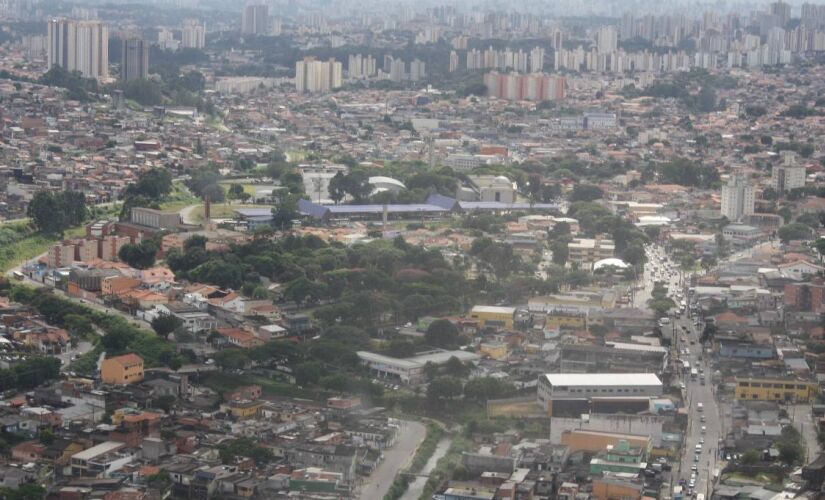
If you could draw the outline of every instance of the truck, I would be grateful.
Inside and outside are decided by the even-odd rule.
[[[692,380],[696,380],[698,377],[698,371],[696,368],[692,368],[691,371],[691,378]]]

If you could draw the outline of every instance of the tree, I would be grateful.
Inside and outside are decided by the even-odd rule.
[[[465,377],[470,373],[470,368],[459,360],[456,356],[451,356],[445,364],[444,369],[445,374],[456,377]]]
[[[156,474],[150,475],[146,477],[146,482],[149,487],[164,493],[171,487],[172,481],[168,471],[162,469]]]
[[[820,260],[822,260],[825,256],[825,238],[820,237],[813,244],[813,246],[820,256]]]
[[[206,250],[206,244],[208,240],[205,236],[196,234],[188,238],[184,243],[184,251],[189,252],[191,249],[196,248]]]
[[[490,377],[481,377],[479,378],[474,378],[467,382],[464,387],[464,396],[468,399],[483,403],[491,399],[499,399],[512,396],[515,392],[515,387],[510,383],[506,382]]]
[[[748,449],[741,457],[741,461],[743,465],[750,465],[748,466],[754,465],[758,463],[760,459],[759,452],[754,449]]]
[[[273,218],[272,223],[275,228],[281,230],[287,230],[292,228],[293,221],[300,218],[300,214],[298,211],[297,201],[294,196],[289,195],[284,197],[278,205],[278,206],[272,209]]]
[[[145,79],[133,79],[126,83],[123,89],[123,97],[133,100],[144,106],[153,106],[161,104],[163,100],[161,89],[159,84],[153,81]]]
[[[333,176],[328,185],[328,190],[330,198],[336,204],[340,203],[346,195],[345,182],[345,175],[340,171]]]
[[[55,234],[63,231],[62,213],[61,207],[51,192],[45,191],[40,191],[35,193],[27,209],[27,214],[31,219],[36,228],[42,232]]]
[[[242,195],[245,193],[243,185],[234,183],[236,184],[231,184],[227,192],[227,197],[231,200],[241,199]]]
[[[794,223],[790,224],[787,224],[779,228],[777,235],[782,242],[787,244],[789,241],[796,240],[803,240],[810,239],[812,232],[810,227],[804,224],[798,223]]]
[[[429,326],[425,334],[425,339],[428,344],[437,347],[453,347],[458,344],[459,333],[457,328],[451,321],[444,319],[440,319],[432,321]]]
[[[248,354],[243,350],[234,348],[232,349],[227,349],[217,352],[213,357],[216,365],[221,368],[229,370],[234,369],[244,369],[250,360]]]
[[[157,250],[156,244],[151,240],[145,240],[138,244],[126,244],[119,250],[118,255],[119,259],[135,269],[146,269],[152,267],[155,262]]]
[[[151,327],[161,338],[168,338],[169,334],[175,331],[183,325],[183,321],[177,317],[170,314],[160,314],[151,321]]]
[[[447,376],[442,376],[434,379],[427,387],[427,397],[430,401],[441,402],[461,396],[463,391],[462,383],[458,378]]]
[[[172,175],[166,168],[160,167],[155,167],[141,174],[136,182],[128,187],[126,191],[126,196],[141,196],[151,200],[159,200],[171,192],[173,180]]]
[[[587,202],[597,200],[602,198],[604,193],[598,186],[586,184],[577,184],[571,192],[570,199],[571,202],[581,201],[585,201]]]
[[[224,464],[230,464],[238,457],[245,457],[252,458],[257,464],[262,465],[270,462],[275,458],[272,449],[263,446],[256,441],[250,438],[239,438],[235,440],[219,446],[219,456]]]

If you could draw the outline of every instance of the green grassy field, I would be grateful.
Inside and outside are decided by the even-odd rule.
[[[232,218],[234,210],[242,208],[272,208],[268,205],[246,204],[235,204],[213,203],[211,207],[211,218]],[[192,217],[195,221],[202,222],[204,218],[204,207],[201,205],[193,210]]]
[[[306,389],[284,382],[278,381],[255,375],[249,374],[240,375],[223,372],[221,373],[213,373],[209,375],[205,382],[208,387],[220,394],[233,390],[245,385],[256,384],[261,386],[262,391],[265,395],[286,397],[313,400],[320,400],[328,396],[324,393]]]

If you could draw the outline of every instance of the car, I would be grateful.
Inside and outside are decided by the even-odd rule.
[[[699,442],[695,447],[696,452],[698,453],[702,451],[702,445],[703,443]]]
[[[703,415],[701,415],[700,418],[700,422],[702,423],[706,422],[706,417]]]
[[[706,442],[705,441],[704,437],[700,437],[699,441],[697,442],[701,445],[702,445]]]
[[[689,481],[688,485],[691,489],[695,488],[695,484],[696,484],[694,479],[693,479]]]
[[[704,434],[706,433],[706,426],[702,426],[701,429],[701,433]]]
[[[694,455],[694,462],[697,462],[697,464],[700,460],[700,456],[701,455],[698,454]]]
[[[694,463],[691,467],[691,470],[694,474],[692,474],[693,477],[698,470],[698,466],[695,464]]]

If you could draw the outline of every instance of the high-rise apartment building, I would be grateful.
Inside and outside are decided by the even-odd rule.
[[[377,64],[375,58],[370,55],[364,56],[360,54],[350,54],[348,57],[347,72],[349,78],[358,79],[368,78],[374,76],[377,71]]]
[[[327,61],[318,61],[311,57],[307,57],[302,60],[296,62],[296,71],[295,82],[296,90],[300,92],[313,93],[327,92],[331,90],[342,86],[343,78],[342,64],[334,59],[330,59]]]
[[[618,46],[618,34],[616,28],[612,26],[601,26],[597,32],[597,49],[600,54],[610,53],[616,51]]]
[[[184,48],[203,49],[205,46],[205,25],[195,20],[185,20],[182,26],[181,33],[181,47]]]
[[[721,214],[731,221],[737,221],[742,219],[746,215],[750,215],[754,213],[755,199],[755,188],[744,175],[737,173],[733,173],[730,177],[726,185],[722,186],[721,201]]]
[[[560,100],[564,98],[566,82],[565,77],[535,73],[527,74],[509,73],[501,73],[495,71],[484,74],[484,82],[488,91],[488,96],[502,99],[513,100],[539,101],[550,100]]]
[[[780,151],[781,160],[781,164],[773,167],[771,173],[771,180],[773,189],[779,194],[804,187],[806,182],[806,167],[797,164],[795,151]]]
[[[770,4],[770,10],[771,14],[777,18],[778,23],[780,27],[785,27],[790,20],[791,16],[791,6],[787,3],[780,1]]]
[[[450,53],[449,64],[449,71],[450,73],[454,72],[458,70],[459,62],[459,58],[458,53],[454,50],[453,49]]]
[[[243,10],[242,15],[242,22],[241,31],[244,34],[259,35],[269,35],[268,22],[268,5],[246,5]]]
[[[100,21],[77,21],[61,19],[53,19],[48,22],[48,50],[47,55],[48,67],[59,66],[71,72],[78,71],[86,78],[108,78],[108,27]]]
[[[426,74],[425,63],[418,59],[414,59],[410,64],[409,79],[412,81],[420,81],[426,79]]]
[[[123,81],[128,81],[136,79],[144,79],[148,78],[149,70],[149,44],[142,39],[136,38],[129,38],[122,41],[120,79]]]

